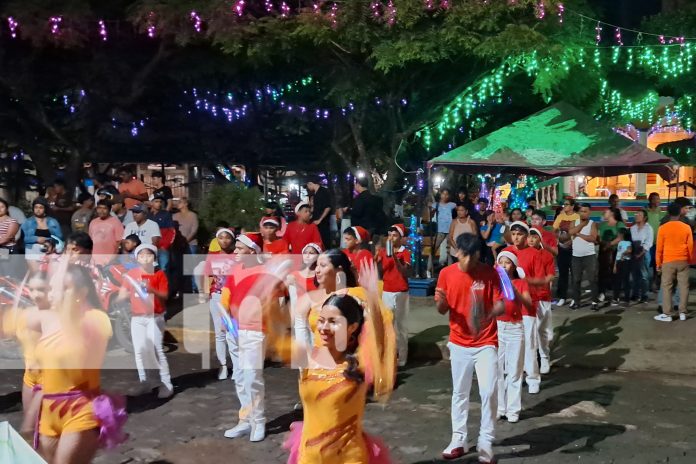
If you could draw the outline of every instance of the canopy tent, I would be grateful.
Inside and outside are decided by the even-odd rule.
[[[469,172],[500,172],[554,176],[580,175],[606,177],[641,172],[656,173],[669,180],[675,176],[674,161],[667,156],[659,154],[616,133],[610,126],[603,124],[569,104],[560,102],[523,119],[446,153],[429,161],[428,166],[446,166],[457,170]]]

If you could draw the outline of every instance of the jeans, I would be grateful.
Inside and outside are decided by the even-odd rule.
[[[152,366],[152,359],[159,369],[160,379],[163,385],[172,390],[172,385],[168,363],[163,348],[163,336],[165,325],[165,321],[163,315],[150,316],[139,316],[133,315],[131,321],[131,333],[133,345],[135,361],[140,381],[144,383],[147,379],[146,372],[146,357],[147,359],[147,366]]]
[[[497,393],[498,357],[496,346],[487,345],[480,347],[465,347],[449,342],[453,387],[451,415],[453,433],[461,434],[462,442],[466,443],[468,432],[467,427],[470,393],[474,370],[477,378],[481,400],[481,420],[478,443],[479,452],[483,449],[490,453],[492,458],[492,444],[494,440],[495,425],[497,406]]]
[[[597,302],[598,291],[597,290],[597,256],[593,254],[588,256],[579,257],[573,256],[572,261],[573,289],[573,297],[577,305],[580,305],[582,292],[581,285],[584,277],[590,284],[592,302]]]
[[[645,299],[649,290],[651,253],[647,253],[641,258],[637,258],[632,261],[633,294],[633,298]]]
[[[524,355],[524,328],[522,323],[497,321],[499,346],[498,351],[498,416],[514,416],[519,417],[522,407],[522,386]]]
[[[568,286],[571,272],[572,254],[572,249],[559,248],[559,253],[557,259],[558,273],[559,271],[556,295],[558,299],[566,299],[568,296]]]
[[[675,277],[677,281],[679,292],[679,313],[686,313],[689,293],[689,281],[690,267],[688,261],[675,261],[671,262],[663,263],[662,268],[661,288],[663,292],[662,304],[663,314],[672,315],[672,308],[669,303],[672,299],[672,293]]]
[[[409,304],[410,300],[408,291],[402,292],[388,292],[384,291],[382,297],[384,305],[393,312],[393,322],[397,340],[398,365],[403,366],[407,363],[409,332],[407,322],[409,311]]]

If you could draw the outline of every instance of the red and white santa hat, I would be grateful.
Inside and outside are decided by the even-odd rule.
[[[280,224],[279,220],[275,217],[269,216],[265,217],[263,217],[260,223],[262,227],[268,224],[270,225],[274,225],[276,228],[280,228]]]
[[[299,203],[296,206],[294,210],[294,211],[296,215],[299,214],[300,209],[306,206],[308,207],[311,205],[305,200],[304,200]]]
[[[370,238],[369,232],[364,228],[360,226],[352,226],[351,228],[353,231],[357,239],[357,243],[369,242]]]
[[[310,243],[309,243],[303,247],[302,252],[303,253],[309,248],[311,248],[317,251],[318,254],[321,254],[323,252],[322,248],[319,244],[312,242]]]
[[[234,241],[235,237],[235,234],[231,229],[227,228],[221,228],[217,230],[215,234],[215,238],[219,238],[219,237],[222,233],[226,233],[230,235]]]
[[[257,254],[261,254],[263,247],[263,239],[260,233],[256,232],[251,232],[239,235],[236,240],[255,251]]]
[[[390,229],[396,229],[396,230],[402,238],[403,237],[406,235],[406,229],[404,225],[402,224],[395,224],[391,226]]]
[[[530,235],[533,234],[537,235],[540,239],[543,239],[542,231],[535,227],[531,227],[533,228],[530,228]],[[544,248],[543,241],[541,241],[540,244],[541,248]]]
[[[501,258],[505,257],[509,259],[516,267],[517,273],[520,278],[525,279],[526,274],[523,268],[519,266],[519,262],[517,256],[513,253],[509,251],[501,251],[497,256],[496,260],[497,264],[500,264]]]

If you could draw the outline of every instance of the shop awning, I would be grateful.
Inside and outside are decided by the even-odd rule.
[[[567,103],[560,102],[543,110],[444,154],[429,161],[428,166],[444,166],[457,170],[469,172],[498,172],[555,176],[578,175],[606,177],[640,172],[655,173],[668,180],[675,176],[675,164],[672,159],[634,142],[616,133],[613,129]]]

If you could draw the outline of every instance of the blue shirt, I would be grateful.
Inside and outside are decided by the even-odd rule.
[[[432,204],[432,208],[436,209],[437,231],[439,233],[449,233],[449,229],[452,222],[452,211],[457,208],[455,202],[444,203],[437,202]]]

